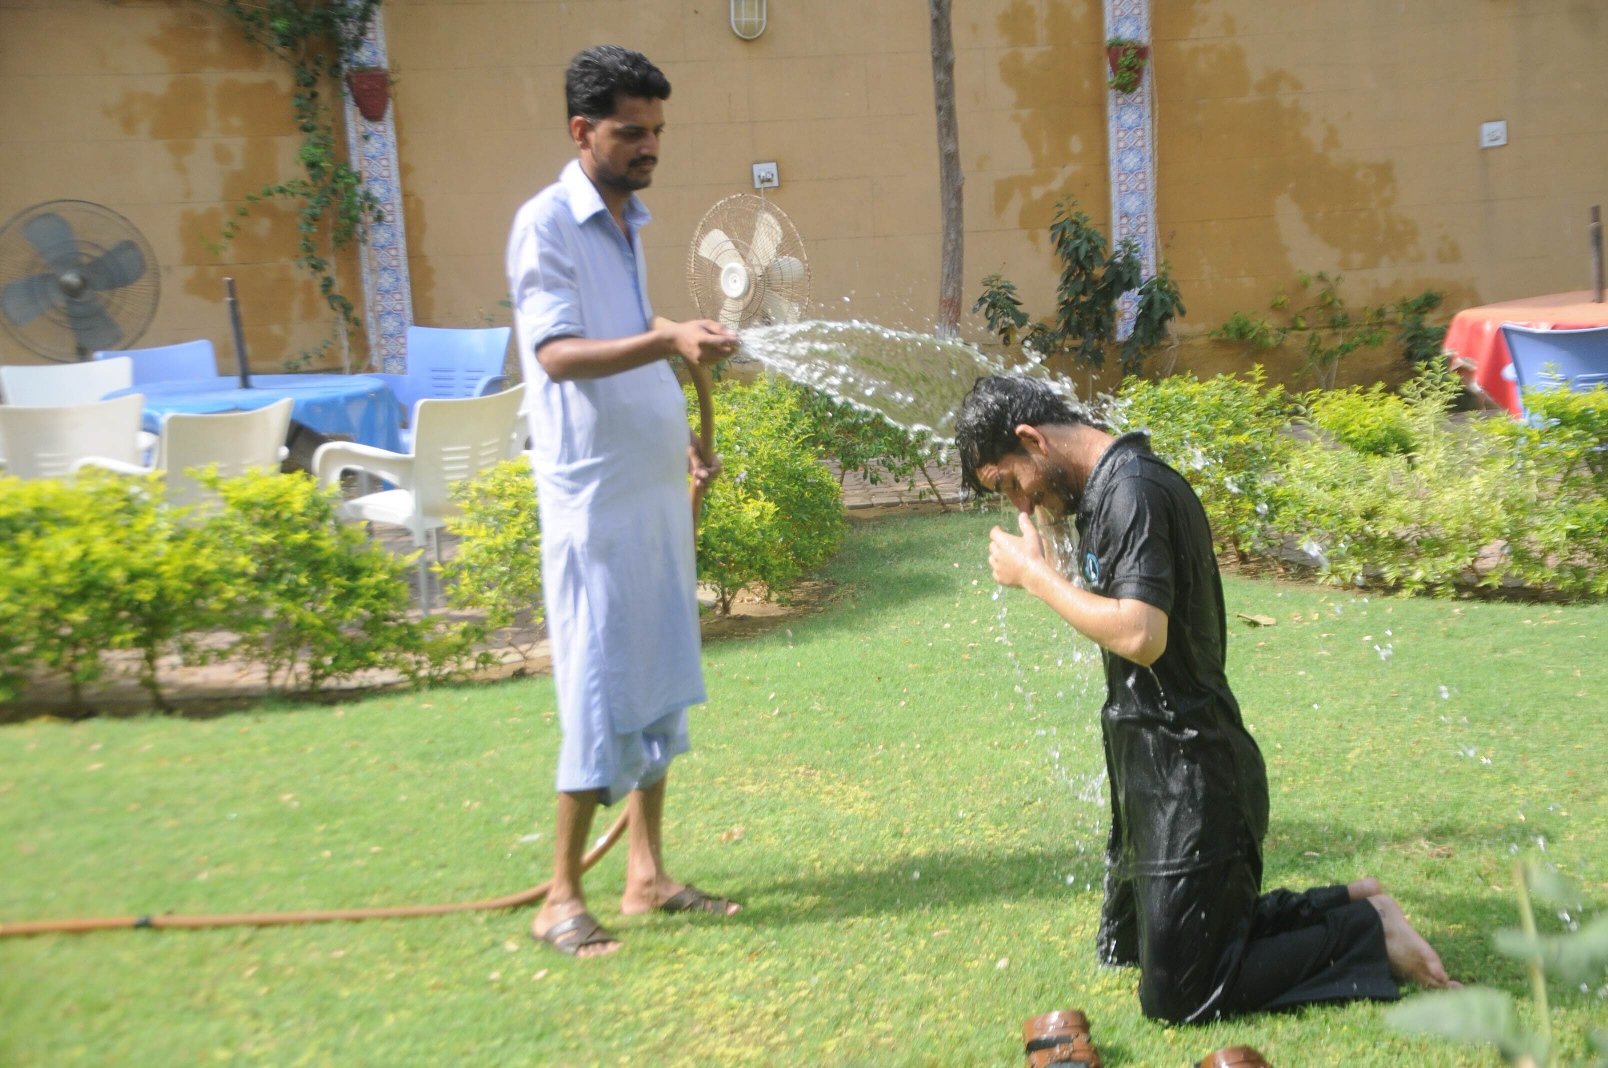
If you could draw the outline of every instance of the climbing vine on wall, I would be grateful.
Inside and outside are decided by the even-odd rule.
[[[360,174],[336,152],[335,114],[340,100],[340,80],[363,43],[382,0],[200,0],[236,20],[247,37],[287,63],[292,73],[294,121],[303,139],[298,153],[301,175],[268,185],[249,195],[223,230],[224,243],[233,239],[253,204],[281,198],[296,205],[298,230],[297,263],[317,280],[321,296],[349,329],[360,326],[352,300],[340,292],[334,272],[333,254],[355,241],[363,242],[368,224],[384,217],[379,200],[363,183]]]

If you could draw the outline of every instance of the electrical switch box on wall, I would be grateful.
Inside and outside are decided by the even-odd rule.
[[[759,190],[779,187],[779,170],[776,162],[753,163],[752,170],[754,189]]]

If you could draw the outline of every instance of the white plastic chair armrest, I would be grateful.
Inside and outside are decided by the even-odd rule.
[[[482,377],[475,385],[472,395],[476,397],[488,396],[505,390],[508,386],[508,379],[507,375],[499,373]]]
[[[154,468],[105,457],[84,457],[73,462],[72,469],[75,473],[88,466],[97,467],[128,475],[144,475],[152,473]]]
[[[414,466],[414,457],[354,442],[330,442],[318,447],[312,458],[313,474],[323,486],[338,485],[342,472],[352,470],[374,475],[400,487],[411,486]]]

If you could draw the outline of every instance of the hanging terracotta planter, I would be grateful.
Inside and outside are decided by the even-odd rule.
[[[1141,82],[1150,51],[1149,46],[1130,39],[1113,38],[1107,42],[1107,54],[1111,75],[1107,85],[1120,93],[1131,93],[1137,90]]]
[[[349,71],[346,76],[347,85],[354,102],[363,118],[371,122],[380,122],[385,116],[389,98],[390,76],[388,70],[369,68]]]

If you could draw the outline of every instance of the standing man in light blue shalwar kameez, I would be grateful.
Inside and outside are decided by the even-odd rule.
[[[670,84],[646,56],[615,46],[599,46],[576,55],[565,75],[569,130],[578,152],[558,180],[520,208],[513,224],[506,258],[520,354],[531,396],[530,431],[542,533],[543,583],[561,726],[555,859],[552,887],[532,924],[532,936],[569,955],[592,956],[616,951],[621,944],[588,913],[582,892],[580,863],[597,805],[625,798],[630,819],[623,913],[702,911],[730,916],[739,906],[671,879],[662,860],[661,826],[669,762],[688,748],[687,707],[704,701],[688,476],[705,485],[718,473],[718,461],[700,459],[688,426],[683,395],[667,359],[674,355],[710,366],[734,352],[736,335],[710,320],[674,323],[652,316],[639,230],[651,217],[634,192],[651,184]]]

